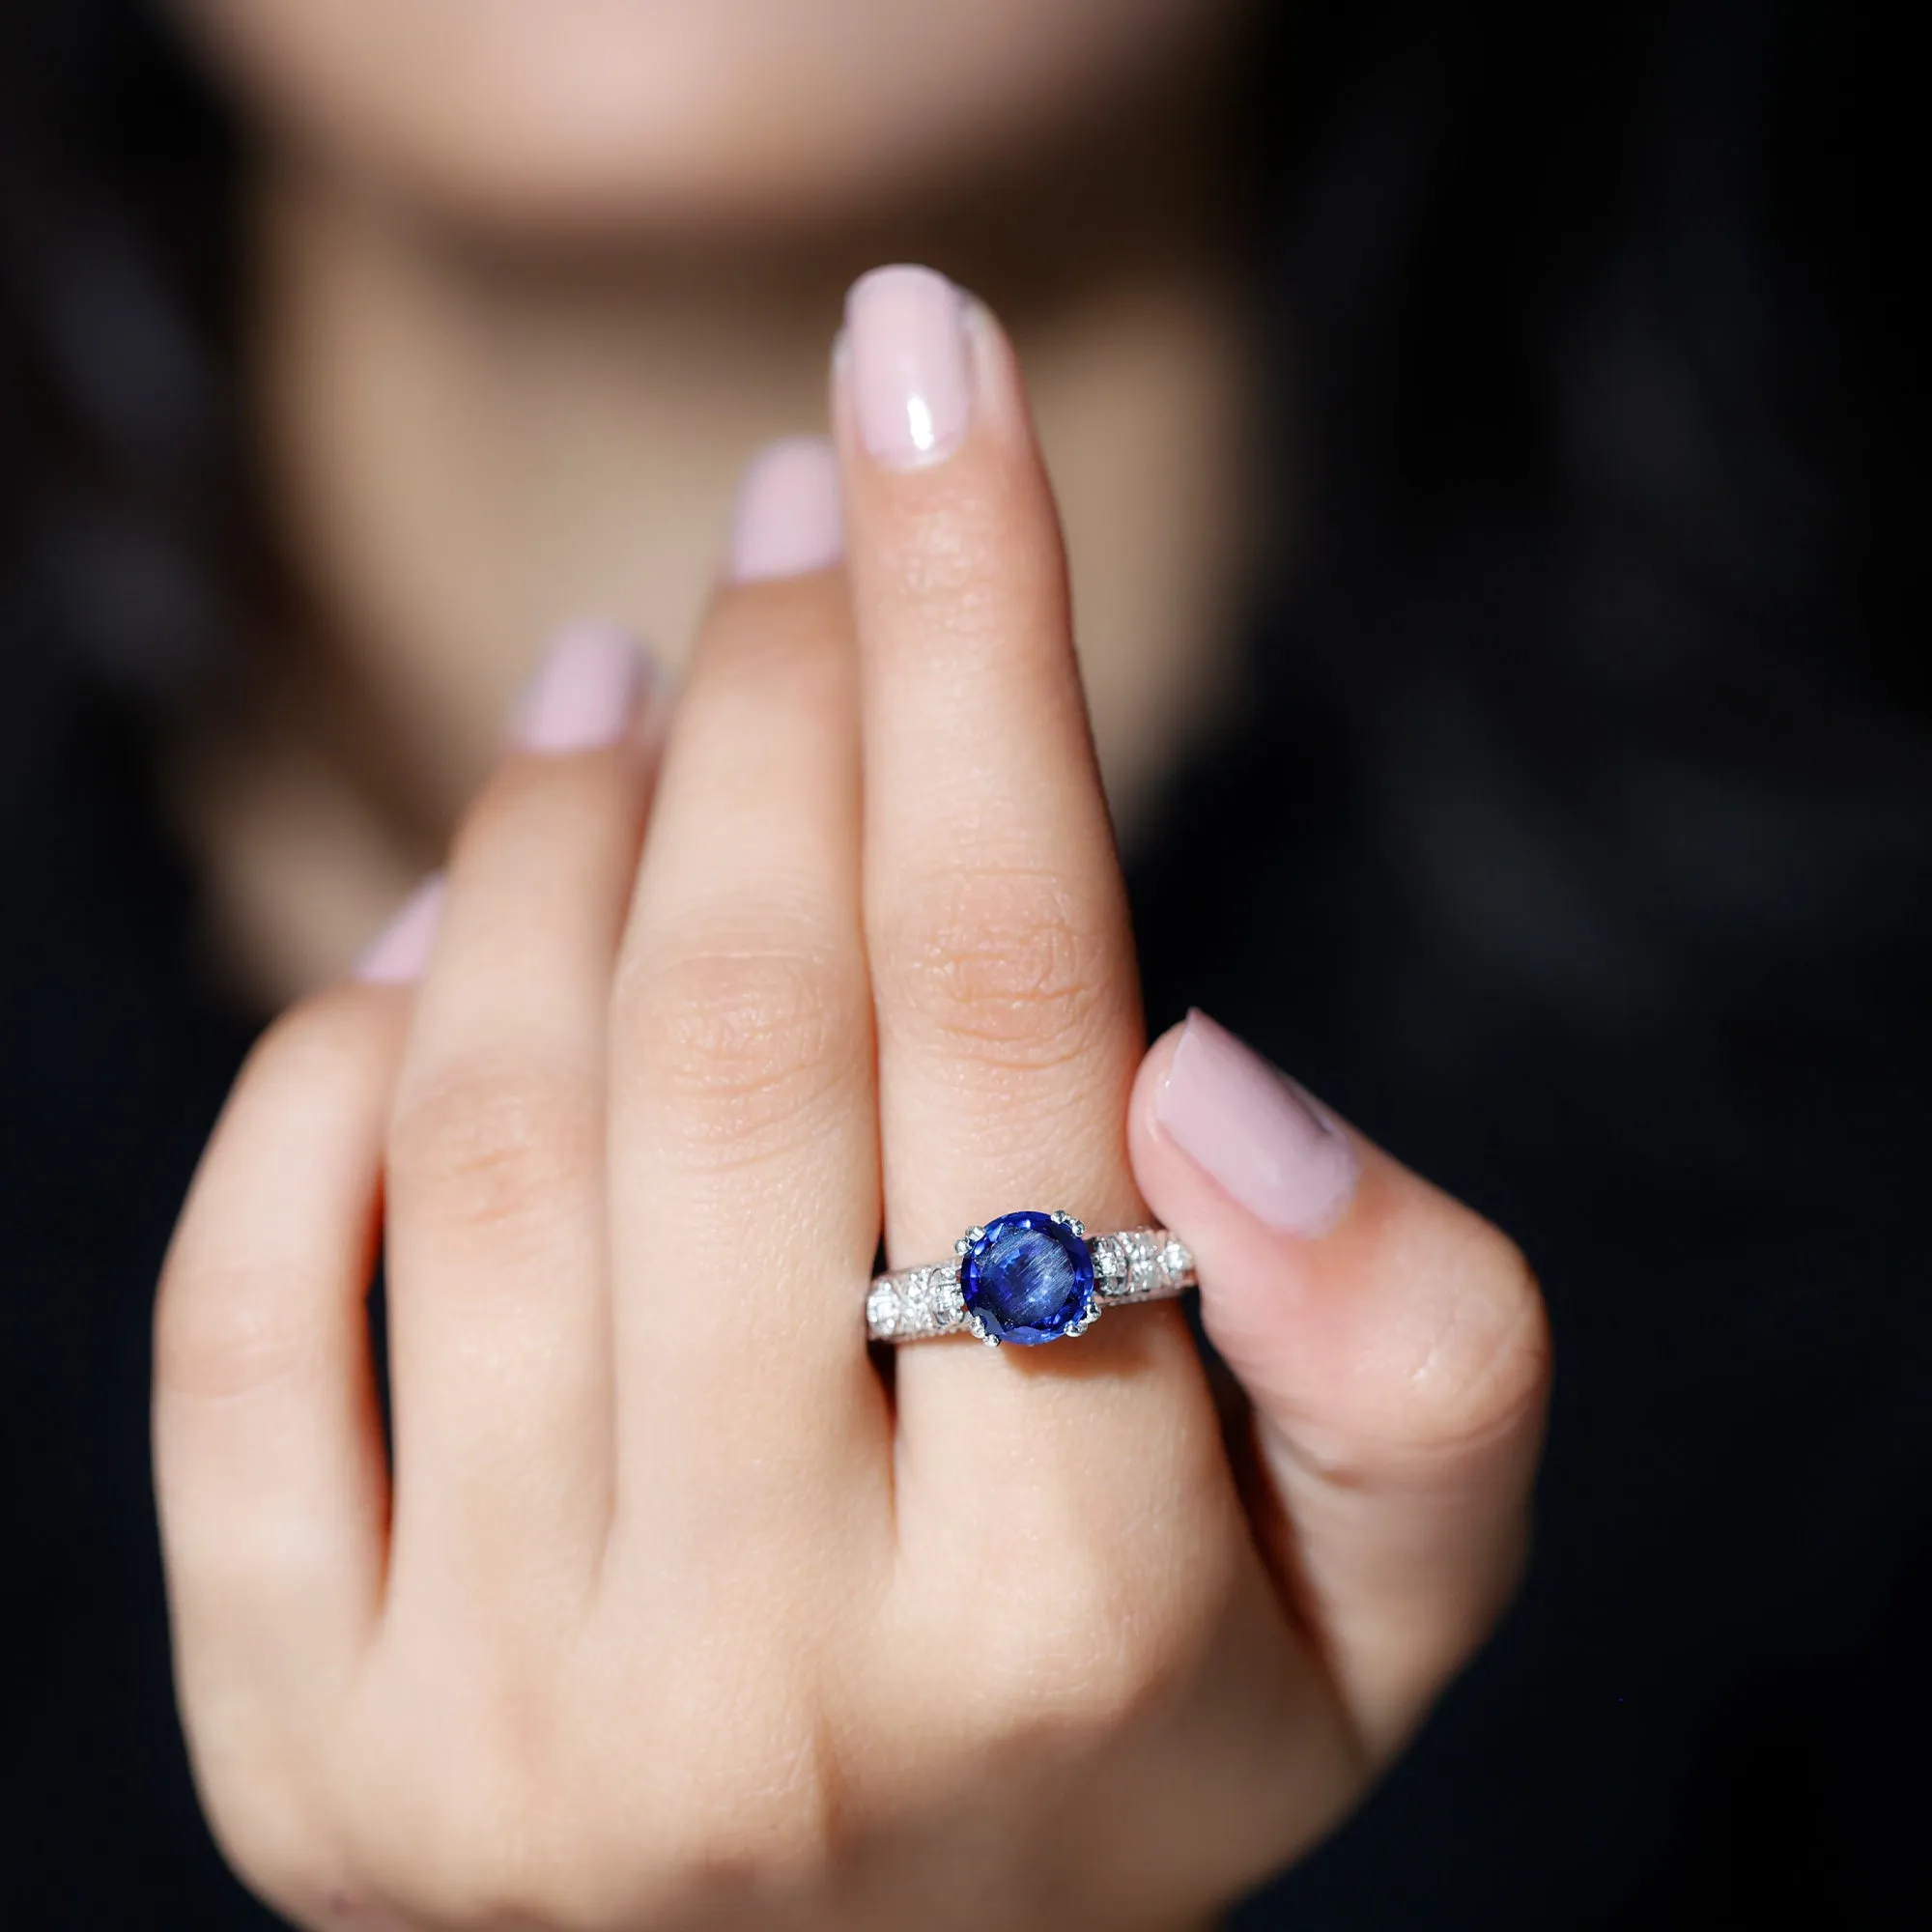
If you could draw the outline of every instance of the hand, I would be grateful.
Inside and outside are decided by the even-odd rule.
[[[1009,347],[994,323],[931,276],[895,270],[859,285],[834,384],[838,457],[793,445],[747,483],[732,579],[717,592],[676,706],[631,706],[625,663],[589,639],[554,658],[522,737],[461,828],[420,983],[397,984],[428,900],[362,980],[324,991],[271,1028],[240,1079],[183,1215],[159,1294],[155,1431],[182,1704],[208,1815],[242,1877],[305,1926],[1159,1926],[1192,1921],[1291,1859],[1351,1806],[1498,1611],[1520,1565],[1547,1357],[1537,1295],[1510,1243],[1317,1109],[1205,1020],[1143,1056],[1133,953],[1069,639],[1061,544]],[[881,1225],[895,1266],[945,1259],[961,1228],[1014,1207],[1065,1208],[1098,1230],[1162,1218],[1197,1250],[1208,1326],[1254,1401],[1257,1478],[1244,1510],[1197,1351],[1172,1304],[1122,1309],[1062,1348],[908,1345],[884,1379],[867,1355],[861,1306]],[[386,1242],[394,1466],[384,1453],[363,1306],[379,1238]],[[850,563],[836,567],[830,517],[841,480]]]

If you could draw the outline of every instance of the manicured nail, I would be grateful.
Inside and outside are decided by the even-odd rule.
[[[843,552],[842,516],[837,459],[828,440],[798,436],[770,443],[750,461],[739,485],[730,538],[728,573],[732,581],[741,582],[801,575],[837,564]]]
[[[517,748],[532,753],[561,754],[598,749],[619,740],[649,682],[648,663],[635,640],[617,627],[599,623],[582,623],[567,628],[553,639],[539,668],[519,701],[513,737]]]
[[[1173,1141],[1245,1208],[1276,1231],[1303,1236],[1321,1235],[1337,1220],[1354,1193],[1360,1170],[1350,1139],[1296,1085],[1206,1015],[1195,1010],[1189,1014],[1154,1106],[1155,1119]]]
[[[922,267],[895,266],[872,270],[854,285],[846,300],[850,392],[861,440],[873,458],[886,467],[907,470],[941,462],[964,440],[971,410],[971,382],[964,301],[958,290],[943,276]]]
[[[440,871],[425,878],[356,961],[353,977],[368,983],[402,984],[418,980],[427,964],[445,891],[445,877]]]

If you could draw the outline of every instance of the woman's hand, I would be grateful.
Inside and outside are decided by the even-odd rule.
[[[1061,545],[1009,349],[993,322],[923,271],[888,270],[856,289],[834,385],[838,452],[783,447],[747,481],[734,554],[668,723],[608,641],[581,638],[552,660],[520,741],[463,826],[438,910],[425,899],[362,980],[316,996],[271,1029],[242,1076],[184,1213],[159,1297],[156,1440],[183,1706],[205,1803],[228,1856],[262,1894],[306,1926],[1161,1926],[1194,1919],[1293,1857],[1354,1803],[1495,1615],[1520,1564],[1547,1359],[1537,1294],[1508,1241],[1339,1125],[1203,1019],[1143,1055],[1133,953],[1069,639]],[[1244,1510],[1196,1350],[1173,1306],[1129,1307],[1060,1349],[907,1346],[885,1380],[867,1355],[862,1304],[881,1225],[894,1266],[946,1259],[960,1229],[1015,1207],[1066,1208],[1099,1230],[1162,1218],[1197,1250],[1208,1326],[1254,1401],[1257,1449]],[[385,1454],[363,1305],[380,1236],[386,1244],[394,1465]],[[835,561],[840,479],[850,563]]]

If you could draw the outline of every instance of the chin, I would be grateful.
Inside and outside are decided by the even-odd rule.
[[[1236,10],[1235,0],[441,0],[346,6],[339,0],[178,0],[186,23],[277,146],[425,214],[505,235],[717,230],[858,219],[915,198],[933,182],[1037,140],[1204,39],[1208,25]]]

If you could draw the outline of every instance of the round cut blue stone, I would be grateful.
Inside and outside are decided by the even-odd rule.
[[[971,1245],[961,1261],[960,1283],[965,1309],[978,1316],[987,1333],[1000,1341],[1031,1346],[1057,1339],[1088,1311],[1094,1293],[1093,1264],[1087,1241],[1044,1211],[1026,1210],[1002,1216],[987,1224],[982,1237]]]

